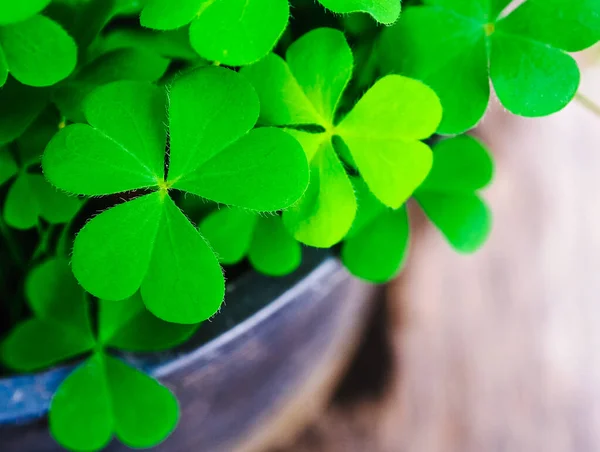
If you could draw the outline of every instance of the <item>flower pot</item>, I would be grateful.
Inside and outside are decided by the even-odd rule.
[[[327,398],[352,353],[365,320],[375,292],[374,287],[352,278],[336,259],[319,252],[307,252],[301,270],[285,278],[270,278],[249,272],[231,282],[221,312],[210,322],[205,322],[185,348],[157,355],[126,355],[125,359],[152,374],[173,390],[179,400],[181,411],[180,423],[174,433],[155,450],[172,452],[197,450],[218,451],[257,451],[284,441],[292,435]],[[0,450],[4,452],[52,452],[62,450],[49,436],[47,424],[44,419],[53,392],[73,367],[67,366],[34,375],[0,379]],[[129,450],[114,440],[107,450],[112,451]]]

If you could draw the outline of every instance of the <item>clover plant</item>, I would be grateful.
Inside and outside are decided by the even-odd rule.
[[[153,447],[167,438],[179,419],[178,402],[170,391],[135,365],[130,353],[158,352],[180,346],[218,312],[226,292],[225,277],[248,268],[272,276],[286,275],[300,266],[304,246],[330,248],[353,275],[371,282],[388,282],[402,270],[409,252],[415,209],[420,210],[457,253],[471,253],[482,247],[492,228],[492,215],[481,194],[494,175],[491,153],[471,130],[484,116],[492,90],[507,110],[521,116],[543,116],[560,110],[576,96],[580,71],[570,53],[586,49],[600,40],[600,1],[591,0],[405,0],[377,0],[0,0],[0,352],[1,374],[41,372],[59,364],[69,371],[50,402],[49,427],[52,437],[68,450],[99,451],[114,438],[133,448]]]

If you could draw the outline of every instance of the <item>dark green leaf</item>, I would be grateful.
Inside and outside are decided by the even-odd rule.
[[[289,233],[285,228],[279,216],[272,216],[268,217],[259,217],[256,226],[249,250],[249,258],[250,262],[254,268],[262,273],[273,276],[282,276],[290,273],[297,269],[301,262],[302,254],[301,246]]]
[[[0,148],[0,186],[6,182],[10,179],[17,174],[18,168],[12,156],[6,148]]]

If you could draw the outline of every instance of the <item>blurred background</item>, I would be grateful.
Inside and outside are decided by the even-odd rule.
[[[419,227],[406,271],[387,290],[387,300],[378,308],[357,358],[334,396],[301,434],[281,433],[281,451],[397,452],[595,452],[600,451],[600,108],[600,47],[579,56],[583,77],[578,99],[559,113],[547,118],[529,119],[511,116],[495,103],[476,132],[492,148],[497,164],[495,181],[486,194],[494,215],[494,229],[487,245],[473,256],[457,256],[435,231]]]

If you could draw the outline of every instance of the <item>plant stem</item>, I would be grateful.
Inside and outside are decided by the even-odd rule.
[[[597,104],[591,100],[591,99],[580,92],[575,93],[575,100],[576,100],[584,107],[596,115],[600,117],[600,105]]]

